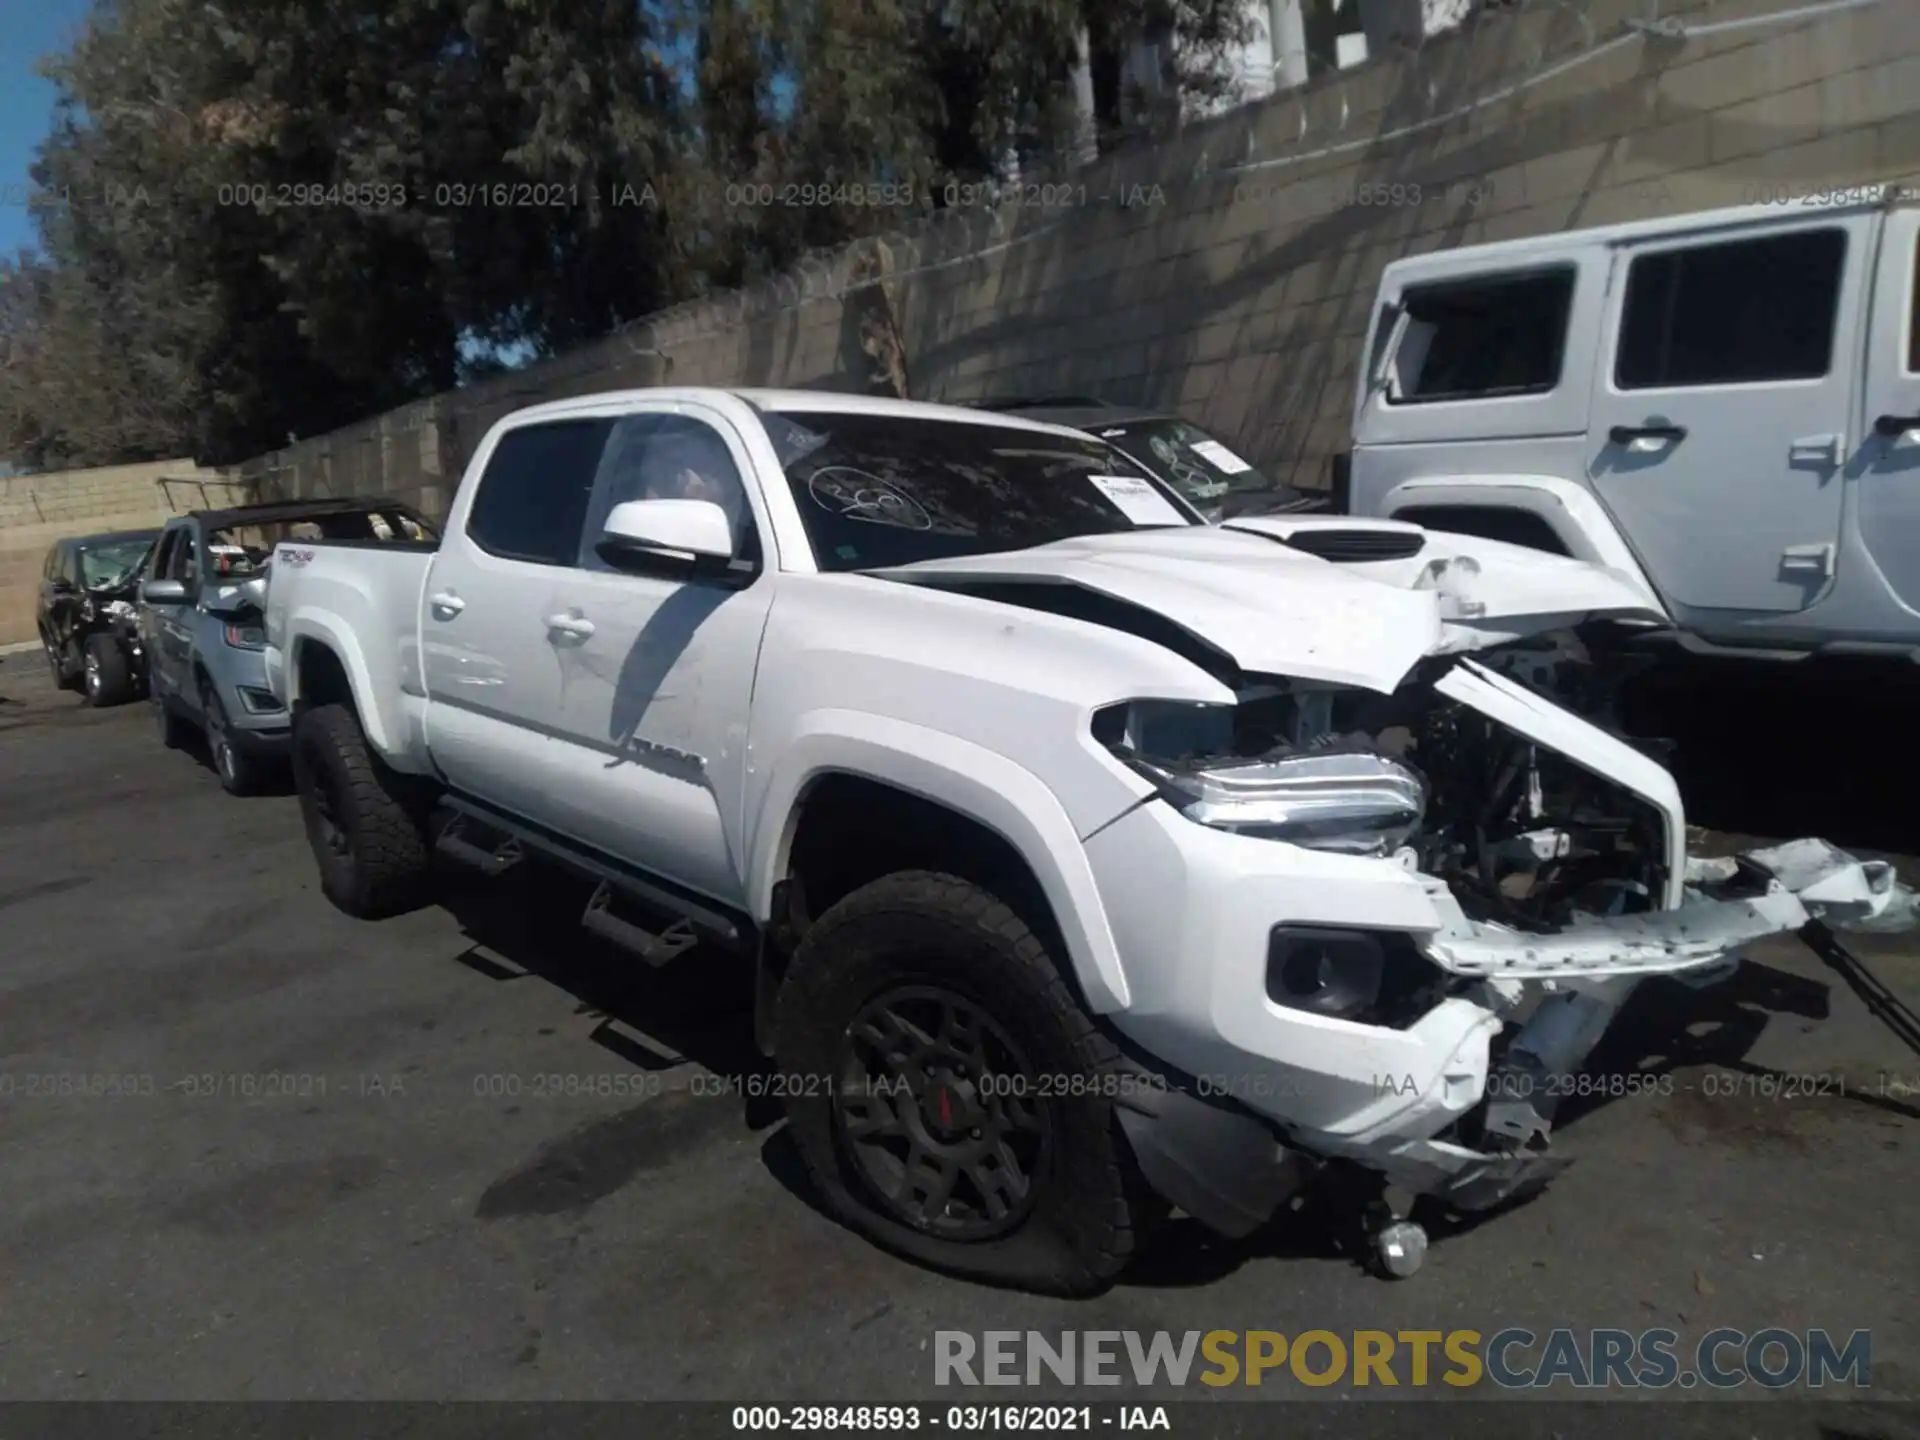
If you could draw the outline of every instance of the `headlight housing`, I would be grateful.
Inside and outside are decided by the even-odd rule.
[[[1407,763],[1368,750],[1351,748],[1297,750],[1281,747],[1255,757],[1236,756],[1219,744],[1233,733],[1231,707],[1176,705],[1142,701],[1117,718],[1105,713],[1096,720],[1096,731],[1118,758],[1155,784],[1162,797],[1195,822],[1245,835],[1280,840],[1307,848],[1356,855],[1382,855],[1396,850],[1419,832],[1429,799],[1425,779]],[[1169,758],[1167,742],[1179,736],[1193,743],[1182,758]]]
[[[229,624],[224,627],[224,640],[229,646],[249,650],[263,650],[267,641],[264,627],[256,624],[241,625]]]

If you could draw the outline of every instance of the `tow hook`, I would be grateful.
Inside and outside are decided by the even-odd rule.
[[[1862,1001],[1873,1016],[1885,1025],[1911,1050],[1920,1054],[1920,1016],[1902,1000],[1853,953],[1823,921],[1813,919],[1798,932],[1800,937],[1827,967],[1833,970]]]
[[[1386,1278],[1401,1279],[1410,1277],[1422,1267],[1428,1247],[1428,1236],[1423,1226],[1410,1218],[1414,1201],[1411,1195],[1393,1186],[1386,1186],[1367,1208],[1365,1224],[1372,1258],[1378,1271]]]

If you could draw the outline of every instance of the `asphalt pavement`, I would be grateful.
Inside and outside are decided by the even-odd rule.
[[[54,691],[30,654],[0,663],[0,1398],[17,1399],[485,1399],[944,1400],[932,1383],[936,1330],[1497,1330],[1508,1326],[1871,1330],[1874,1394],[1918,1400],[1920,1062],[1794,941],[1763,944],[1732,982],[1700,994],[1647,985],[1594,1068],[1671,1077],[1651,1092],[1577,1107],[1559,1137],[1576,1164],[1542,1197],[1476,1225],[1438,1229],[1424,1270],[1404,1283],[1369,1278],[1313,1208],[1233,1245],[1177,1220],[1114,1290],[1080,1303],[1005,1293],[933,1275],[874,1250],[814,1209],[771,1106],[756,1095],[743,976],[698,953],[656,977],[571,926],[562,887],[460,885],[447,905],[376,925],[346,919],[323,900],[290,795],[229,799],[199,757],[162,751],[146,705],[95,712]],[[1718,680],[1686,700],[1695,726],[1738,724],[1739,742],[1706,741],[1696,783],[1720,827],[1773,836],[1783,815],[1843,843],[1919,850],[1898,747],[1912,713],[1870,686],[1847,708],[1806,700],[1803,680],[1758,701]],[[1915,941],[1861,944],[1908,1000],[1920,1000]],[[1279,1382],[1226,1399],[1366,1399]]]

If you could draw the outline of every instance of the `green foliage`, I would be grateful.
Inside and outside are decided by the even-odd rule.
[[[488,345],[549,354],[687,296],[756,280],[814,248],[898,226],[935,203],[945,179],[993,176],[1008,158],[1059,150],[1073,134],[1072,76],[1085,26],[1098,81],[1142,34],[1178,32],[1191,93],[1217,88],[1225,46],[1244,37],[1243,4],[1202,0],[1161,11],[1158,0],[158,0],[99,0],[75,48],[45,63],[62,99],[36,167],[42,258],[0,264],[0,451],[33,468],[188,454],[225,464],[445,388],[492,367]],[[740,203],[796,184],[829,203]],[[1106,128],[1118,122],[1122,99],[1113,83],[1095,85]]]

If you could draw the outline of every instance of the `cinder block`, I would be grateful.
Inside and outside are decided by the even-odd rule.
[[[1759,98],[1713,110],[1709,117],[1709,146],[1711,162],[1716,163],[1758,155],[1766,155],[1798,146],[1819,137],[1824,121],[1821,86],[1816,83],[1764,94]]]

